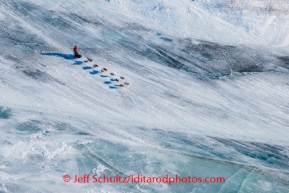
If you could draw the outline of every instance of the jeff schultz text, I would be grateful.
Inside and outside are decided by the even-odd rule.
[[[99,176],[95,174],[91,176],[90,174],[86,174],[82,176],[79,176],[75,175],[74,182],[72,183],[90,183],[90,179],[94,183],[166,183],[170,185],[170,184],[175,183],[225,183],[226,179],[223,177],[204,177],[186,176],[180,177],[178,174],[174,175],[170,175],[166,174],[166,175],[162,177],[160,176],[155,177],[142,175],[140,174],[137,175],[121,176],[117,174],[116,175],[112,177],[112,176],[103,175]]]

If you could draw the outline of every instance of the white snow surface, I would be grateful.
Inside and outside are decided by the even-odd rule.
[[[0,43],[2,50],[0,54],[0,192],[279,192],[288,192],[289,144],[289,58],[288,53],[289,1],[251,0],[206,0],[202,1],[180,0],[87,0],[83,2],[72,0],[13,0],[0,2]],[[140,184],[92,184],[65,183],[62,178],[66,174],[73,175],[93,174],[113,176],[117,173],[122,175],[139,174],[150,176],[178,175],[183,176],[224,176],[227,182],[223,184]],[[130,85],[121,89],[110,74],[114,72],[116,77],[123,76]],[[76,43],[79,47],[79,51],[84,57],[76,60],[71,52]],[[87,57],[93,58],[93,62],[84,62]],[[99,64],[99,68],[93,69],[92,64]],[[102,67],[110,72],[100,73]]]

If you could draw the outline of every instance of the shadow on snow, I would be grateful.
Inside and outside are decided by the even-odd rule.
[[[41,53],[41,55],[52,56],[62,57],[63,58],[67,60],[71,60],[75,59],[75,56],[72,54],[68,54],[54,53]]]
[[[93,68],[90,66],[85,66],[84,65],[83,70],[88,70]]]
[[[94,75],[99,73],[99,71],[95,70],[94,70],[89,73],[92,75]]]

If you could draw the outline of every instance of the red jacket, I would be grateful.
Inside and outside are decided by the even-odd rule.
[[[76,45],[73,49],[74,53],[78,52],[78,47]]]

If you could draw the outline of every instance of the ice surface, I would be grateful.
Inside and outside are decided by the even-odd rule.
[[[0,54],[0,192],[288,192],[289,144],[289,119],[288,42],[287,1],[196,1],[148,1],[136,0],[84,1],[39,1],[27,0],[0,2],[0,44],[3,49]],[[185,176],[224,176],[227,183],[143,184],[85,184],[65,183],[62,178],[65,174],[74,175],[94,174],[163,176],[167,174]],[[122,75],[131,85],[121,89],[113,79]],[[71,48],[76,44],[85,58],[74,59]],[[84,63],[88,55],[94,62]],[[109,72],[100,73],[104,66]],[[93,69],[92,64],[98,64],[99,68]],[[115,73],[115,77],[110,76],[110,72]]]

